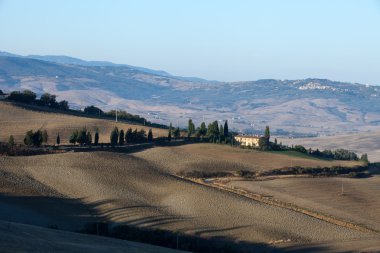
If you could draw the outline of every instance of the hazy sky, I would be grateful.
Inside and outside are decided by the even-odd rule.
[[[280,0],[276,1],[230,0],[150,0],[121,1],[103,0],[0,0],[0,50],[24,55],[31,54],[49,54],[74,56],[88,60],[104,60],[164,70],[176,75],[201,77],[209,79],[226,81],[253,80],[265,78],[290,79],[313,77],[380,85],[380,0]]]

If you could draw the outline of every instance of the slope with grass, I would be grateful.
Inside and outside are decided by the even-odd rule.
[[[99,142],[109,142],[110,134],[112,130],[115,126],[125,131],[129,128],[145,129],[148,133],[149,127],[138,125],[134,125],[121,122],[117,122],[110,120],[91,118],[81,117],[52,112],[46,112],[30,110],[18,107],[10,103],[0,102],[0,130],[0,141],[7,142],[10,135],[14,135],[16,143],[22,143],[26,132],[30,130],[46,129],[49,135],[48,144],[55,144],[57,134],[59,133],[61,140],[61,144],[68,144],[69,138],[72,132],[77,129],[81,129],[82,127],[86,126],[88,130],[92,131],[94,138],[95,129],[98,128],[100,137]],[[155,128],[153,128],[153,133],[155,137],[167,135],[167,130]]]

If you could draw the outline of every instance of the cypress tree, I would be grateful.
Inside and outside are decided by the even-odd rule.
[[[56,138],[56,143],[59,147],[60,143],[60,137],[59,132]]]
[[[172,124],[171,122],[169,127],[168,134],[168,141],[171,141],[172,135]]]
[[[8,141],[8,145],[9,147],[13,147],[15,144],[14,138],[13,135],[10,135]]]
[[[48,141],[48,135],[46,130],[45,129],[42,133],[42,143],[47,143]]]
[[[27,131],[25,136],[24,139],[24,144],[28,146],[34,145],[33,144],[33,132],[34,131],[31,130]]]
[[[132,142],[136,143],[137,141],[138,143],[138,136],[139,138],[138,133],[137,127],[132,133]]]
[[[75,144],[77,143],[78,139],[78,134],[79,136],[78,130],[75,130],[71,135],[69,141],[70,143]]]
[[[207,130],[205,122],[202,122],[200,128],[200,136],[203,137],[207,134],[208,128]]]
[[[178,126],[174,131],[173,134],[175,139],[179,138],[180,136],[180,130]]]
[[[195,126],[192,121],[192,119],[189,119],[188,124],[188,138],[190,138],[192,134],[193,134],[195,130]]]
[[[148,142],[152,142],[153,140],[153,136],[152,129],[149,129],[148,135],[147,139],[148,137]]]
[[[88,145],[91,145],[92,143],[92,135],[90,131],[88,131],[86,135],[86,142],[84,142]]]
[[[132,141],[132,135],[133,135],[131,127],[130,129],[129,127],[125,135],[125,139],[126,143],[131,143]]]
[[[217,121],[215,121],[211,123],[208,126],[207,131],[207,135],[210,139],[210,141],[214,142],[214,144],[219,137],[219,126]]]
[[[110,142],[112,146],[113,146],[117,145],[118,141],[119,133],[118,128],[115,126],[110,135]]]
[[[267,142],[269,142],[270,136],[270,131],[269,126],[266,126],[264,136],[267,140]]]
[[[229,136],[228,121],[226,120],[224,124],[224,136],[227,137]]]
[[[224,135],[224,129],[222,124],[221,123],[219,130],[219,144],[223,142],[222,141],[226,138]]]
[[[124,143],[124,130],[121,129],[119,135],[119,145],[123,145]]]
[[[40,146],[42,142],[42,132],[40,130],[36,130],[38,131],[34,133],[32,137],[32,141],[34,146]]]
[[[82,145],[87,143],[87,128],[85,127],[83,127],[79,133],[78,135],[77,142]]]
[[[97,146],[99,142],[99,135],[98,130],[97,128],[95,133],[94,140],[94,145],[96,145]]]

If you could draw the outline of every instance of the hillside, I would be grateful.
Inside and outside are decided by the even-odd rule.
[[[22,143],[26,132],[30,130],[46,129],[49,136],[48,144],[55,144],[57,134],[60,134],[62,144],[68,144],[70,135],[74,130],[78,129],[78,130],[85,126],[94,133],[97,127],[99,130],[99,142],[109,142],[110,134],[113,128],[116,126],[120,129],[126,130],[129,128],[145,129],[147,133],[150,128],[139,125],[128,124],[111,120],[99,119],[74,116],[60,113],[50,112],[43,112],[25,109],[5,102],[0,101],[0,118],[2,119],[0,122],[0,127],[3,131],[0,131],[0,142],[7,142],[10,135],[14,136],[16,143]],[[167,130],[153,128],[153,134],[155,137],[162,136],[167,136]]]
[[[380,119],[380,89],[375,86],[338,82],[322,79],[288,80],[274,80],[270,79],[246,82],[215,82],[194,78],[181,78],[159,71],[154,71],[137,67],[100,62],[88,62],[78,59],[61,57],[37,56],[25,57],[9,56],[0,56],[0,89],[5,91],[30,89],[38,93],[49,92],[58,95],[58,99],[71,101],[71,106],[78,108],[92,104],[107,110],[118,108],[143,116],[154,122],[166,124],[178,121],[184,127],[190,116],[198,126],[203,118],[207,121],[228,119],[231,127],[238,131],[247,132],[260,132],[269,123],[274,134],[283,135],[306,136],[340,134],[379,129]]]
[[[241,170],[245,170],[254,172],[258,172],[297,166],[314,168],[319,167],[348,166],[347,167],[362,165],[361,161],[348,161],[326,160],[318,159],[311,157],[305,157],[289,155],[285,152],[274,153],[248,150],[237,148],[233,148],[227,145],[203,144],[194,144],[175,147],[162,147],[146,150],[135,155],[140,158],[144,159],[164,168],[174,174],[182,172],[190,172],[194,170],[213,172],[235,172]]]
[[[331,149],[344,148],[360,153],[367,153],[368,157],[371,162],[380,162],[380,130],[375,130],[377,131],[372,131],[360,133],[352,134],[341,135],[321,137],[311,138],[296,138],[292,139],[286,138],[279,138],[279,140],[285,144],[290,145],[302,145],[306,147],[315,149],[319,148],[320,150],[327,149]]]
[[[71,153],[25,157],[1,157],[0,162],[2,177],[0,204],[2,212],[0,219],[11,219],[15,222],[25,222],[36,225],[64,228],[70,225],[74,228],[78,226],[77,217],[102,218],[116,225],[125,223],[141,227],[167,229],[205,237],[218,236],[237,239],[255,244],[281,240],[289,242],[278,246],[294,245],[302,243],[362,239],[370,237],[370,234],[330,224],[299,213],[249,200],[235,195],[182,180],[172,176],[168,169],[179,162],[167,158],[165,163],[154,154],[155,148],[132,154],[103,152],[83,153]],[[177,154],[181,161],[187,157],[186,153]],[[30,202],[20,201],[23,196],[30,196]],[[201,163],[219,165],[212,160]],[[12,214],[23,213],[28,214],[8,217]],[[177,148],[173,147],[172,152],[176,154]],[[8,212],[8,216],[3,214]]]
[[[183,235],[214,239],[221,243],[231,243],[235,249],[242,247],[250,250],[267,251],[301,247],[308,249],[321,244],[326,248],[339,249],[346,247],[339,244],[354,240],[358,242],[355,247],[363,248],[378,242],[379,238],[374,234],[334,224],[297,212],[249,199],[240,195],[198,184],[176,176],[180,172],[185,171],[200,170],[208,172],[246,170],[256,172],[291,166],[317,167],[334,166],[353,166],[361,163],[346,161],[332,161],[277,153],[252,151],[221,145],[200,143],[175,146],[155,147],[130,153],[97,151],[87,152],[72,152],[33,156],[0,156],[0,220],[62,230],[73,231],[81,230],[91,223],[100,221],[109,223],[111,227],[126,225],[142,228],[166,230]],[[319,195],[318,184],[308,187],[295,181],[285,192],[282,187],[284,183],[278,179],[266,181],[232,181],[227,184],[247,188],[254,186],[254,192],[265,193],[324,213],[342,218],[358,216],[361,208],[368,205],[377,189],[375,177],[371,184],[355,183],[357,179],[347,179],[348,191],[355,187],[361,191],[365,191],[366,184],[372,188],[367,197],[343,214],[336,211],[338,203],[334,186],[339,187],[335,178],[326,178],[328,186],[323,195]],[[8,120],[0,126],[5,137],[17,130],[22,134],[24,130],[38,125],[42,118],[49,132],[62,131],[68,127],[87,125],[100,125],[105,129],[113,127],[115,123],[111,121],[73,116],[54,113],[45,113],[27,110],[5,103],[0,103],[2,117]],[[85,252],[92,239],[85,236],[71,237],[72,234],[56,233],[35,228],[37,234],[45,233],[53,241],[49,247],[68,247],[66,243],[74,240],[73,250]],[[371,221],[376,229],[380,223],[376,215],[377,202],[371,202],[372,210],[367,212],[371,218],[351,219],[361,224]],[[9,232],[0,243],[12,244],[15,235]],[[33,231],[33,228],[14,225],[15,231]],[[130,242],[116,242],[112,244],[117,250]],[[314,203],[304,202],[307,194],[313,195]],[[351,205],[356,194],[345,201],[345,205]],[[63,236],[62,243],[56,240],[57,236]],[[42,241],[36,241],[36,247],[41,247]],[[108,247],[108,239],[104,239],[104,247]],[[120,123],[120,127],[126,128],[128,125]],[[108,134],[104,133],[102,138],[109,138]],[[303,191],[300,197],[297,190]],[[26,242],[30,241],[29,237],[25,237]],[[332,208],[325,208],[328,204]]]
[[[141,253],[179,253],[184,251],[179,251],[145,244],[96,236],[80,234],[57,230],[22,224],[9,222],[0,221],[0,244],[1,252],[13,252],[66,252],[70,253],[97,252],[118,252]]]

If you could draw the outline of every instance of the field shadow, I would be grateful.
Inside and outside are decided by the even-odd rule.
[[[61,197],[47,196],[17,196],[0,193],[0,220],[15,222],[46,227],[73,231],[81,229],[89,222],[93,222],[104,221],[101,217],[97,215],[94,209],[96,207],[84,203],[82,199],[70,199]]]
[[[95,145],[88,146],[66,145],[57,146],[53,147],[45,147],[45,149],[52,149],[58,151],[70,153],[71,152],[79,153],[98,152],[124,153],[126,153],[125,154],[138,152],[146,150],[155,147],[155,143],[142,143],[140,144],[134,144],[119,146],[101,145],[93,146]]]
[[[69,145],[65,146],[60,146],[59,149],[73,152],[97,152],[101,151],[103,152],[126,153],[134,153],[138,152],[157,147],[171,147],[188,145],[197,143],[201,143],[185,139],[175,141],[156,141],[149,143],[132,144],[128,145],[118,146],[112,146],[104,144],[105,145],[89,146],[73,146]]]
[[[195,218],[171,215],[151,215],[144,217],[130,219],[134,216],[146,208],[147,210],[165,208],[151,205],[126,205],[122,207],[110,208],[106,210],[100,211],[104,205],[112,204],[115,200],[106,200],[89,203],[82,199],[71,199],[62,197],[44,196],[15,196],[2,193],[0,195],[0,219],[6,221],[15,222],[51,228],[109,237],[151,244],[170,248],[190,251],[195,252],[236,252],[240,253],[251,252],[316,252],[328,250],[328,249],[316,246],[297,248],[279,248],[269,244],[240,241],[232,236],[211,236],[210,234],[221,232],[238,230],[247,226],[240,226],[224,228],[197,228],[194,232],[163,230],[159,226],[178,223]],[[131,218],[124,222],[115,222],[117,219]]]

